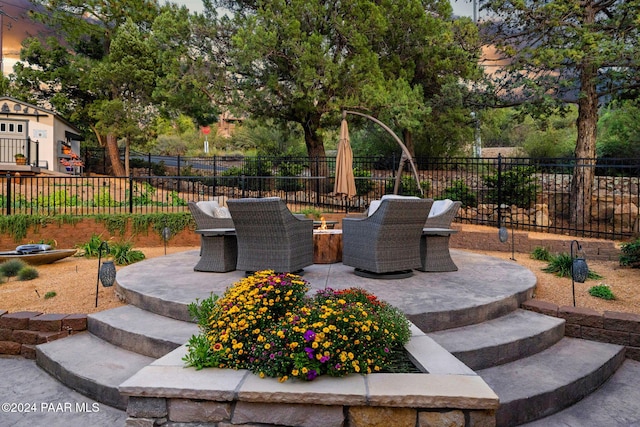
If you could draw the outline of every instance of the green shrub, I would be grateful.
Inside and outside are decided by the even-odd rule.
[[[115,265],[129,265],[141,261],[145,259],[144,253],[139,250],[132,249],[134,243],[130,242],[117,242],[110,245],[110,253],[113,257]]]
[[[121,203],[116,200],[112,198],[108,188],[104,187],[99,191],[95,193],[92,200],[93,206],[102,207],[118,207]]]
[[[0,271],[0,284],[2,284],[6,282],[7,281],[7,277]]]
[[[570,254],[566,253],[561,253],[555,256],[551,256],[548,266],[542,269],[542,271],[555,274],[560,277],[566,277],[571,278],[571,268],[573,261],[573,259]],[[590,268],[587,277],[589,279],[602,279],[602,276],[593,271]]]
[[[304,189],[304,183],[299,179],[294,179],[303,173],[303,165],[296,163],[284,162],[279,165],[279,167],[277,175],[284,178],[276,178],[276,189],[288,192],[300,191]]]
[[[466,185],[464,181],[460,180],[455,180],[452,182],[452,186],[448,187],[442,192],[441,197],[443,199],[450,199],[456,201],[460,201],[463,207],[477,207],[477,198],[476,193],[472,191],[470,187]]]
[[[531,254],[531,258],[536,260],[543,261],[551,261],[552,257],[552,256],[548,249],[541,247],[535,247]]]
[[[374,189],[375,185],[373,180],[367,179],[372,177],[371,171],[354,167],[353,171],[355,180],[356,191],[357,195],[361,196],[367,194]]]
[[[102,240],[101,236],[94,233],[91,237],[89,241],[75,246],[82,251],[82,255],[87,258],[97,258],[99,254],[99,250],[101,243],[102,245]]]
[[[603,299],[608,300],[614,300],[615,296],[607,284],[600,284],[589,288],[588,293],[592,296]]]
[[[18,273],[18,279],[21,281],[26,281],[35,279],[39,277],[39,274],[36,268],[29,266],[25,266],[25,267],[21,269]]]
[[[17,276],[20,271],[27,266],[26,262],[20,259],[11,259],[13,260],[6,261],[0,265],[0,272],[6,277],[13,277]]]
[[[498,193],[498,173],[483,178],[484,183],[488,188],[488,203],[512,205],[526,208],[535,203],[538,187],[536,177],[534,176],[535,168],[531,166],[515,166],[508,169],[503,170],[500,177],[501,187],[501,200],[499,200]]]
[[[79,200],[77,195],[69,195],[66,190],[59,190],[47,195],[39,195],[36,202],[38,207],[70,206],[75,206],[79,205]]]
[[[619,257],[619,262],[621,266],[628,266],[634,268],[640,268],[640,238],[630,242],[621,244],[621,253]]]
[[[45,299],[49,299],[54,297],[58,295],[57,294],[55,291],[49,291],[45,293],[44,298]]]
[[[413,175],[402,175],[399,187],[398,194],[408,196],[416,196],[420,197],[422,195],[419,190],[418,186],[415,179]],[[386,180],[385,190],[386,194],[392,194],[394,190],[396,178],[390,178]],[[430,189],[431,185],[430,181],[421,181],[420,184],[424,193],[426,193]]]

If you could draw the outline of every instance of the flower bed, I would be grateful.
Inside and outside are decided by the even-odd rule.
[[[362,289],[352,288],[342,290],[324,289],[311,298],[306,295],[309,289],[308,283],[296,275],[288,273],[277,274],[272,271],[261,271],[236,283],[219,299],[214,296],[200,304],[194,303],[190,308],[192,315],[198,319],[202,334],[190,338],[188,355],[184,359],[188,366],[247,369],[262,377],[275,377],[283,381],[292,378],[310,381],[321,375],[340,377],[353,373],[383,372],[393,366],[396,357],[410,337],[409,324],[403,313]]]

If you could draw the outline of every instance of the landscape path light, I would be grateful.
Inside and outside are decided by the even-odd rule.
[[[108,245],[106,241],[102,241],[98,249],[98,272],[96,286],[96,290],[95,307],[99,306],[98,305],[98,301],[99,283],[102,283],[103,287],[110,287],[114,284],[116,277],[116,270],[115,265],[113,260],[108,260],[103,263],[101,261],[103,250],[108,255],[110,254],[110,250]]]
[[[573,300],[573,306],[576,307],[575,290],[575,282],[581,283],[585,282],[589,274],[589,269],[584,256],[579,257],[577,253],[582,251],[582,247],[577,240],[573,240],[570,247],[572,264],[571,265],[572,290]],[[578,251],[574,252],[574,246],[575,246]]]

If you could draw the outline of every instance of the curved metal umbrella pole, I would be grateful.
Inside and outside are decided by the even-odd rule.
[[[397,135],[386,125],[377,119],[369,115],[355,111],[343,110],[343,119],[346,118],[346,114],[352,114],[364,117],[376,123],[389,133],[400,146],[402,150],[402,154],[394,188],[394,194],[398,193],[402,170],[404,165],[404,161],[408,160],[411,166],[419,190],[421,195],[424,195],[423,191],[421,187],[419,177],[412,156],[407,148]]]

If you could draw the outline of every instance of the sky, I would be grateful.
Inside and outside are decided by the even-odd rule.
[[[464,16],[473,17],[473,5],[472,0],[450,0],[452,5],[454,14],[460,16]],[[182,5],[186,5],[191,11],[196,12],[201,12],[203,8],[201,0],[171,0],[175,3]]]

